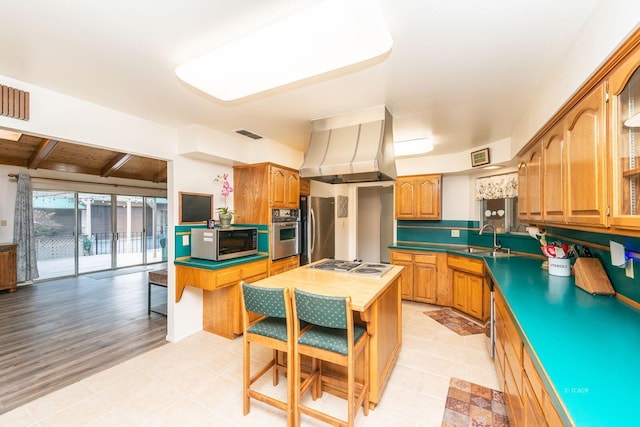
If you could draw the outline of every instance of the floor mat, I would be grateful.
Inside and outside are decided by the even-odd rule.
[[[486,328],[475,323],[456,313],[452,309],[446,308],[432,311],[426,311],[423,313],[460,335],[470,335],[484,333]]]
[[[442,427],[508,427],[509,425],[503,398],[503,393],[499,391],[472,383],[456,378],[451,378],[443,416]]]

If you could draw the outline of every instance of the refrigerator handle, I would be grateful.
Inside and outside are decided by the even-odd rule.
[[[313,209],[309,209],[310,217],[310,222],[311,228],[310,239],[311,237],[309,256],[309,260],[311,260],[311,255],[314,251],[315,243],[316,231],[315,214]]]

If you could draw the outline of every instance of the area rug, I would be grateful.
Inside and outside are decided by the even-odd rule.
[[[503,393],[499,391],[472,383],[456,378],[451,378],[443,416],[442,427],[508,427],[509,425],[503,398]]]
[[[485,329],[484,327],[476,324],[448,308],[430,311],[426,311],[423,313],[430,317],[459,335],[470,335],[484,333]]]

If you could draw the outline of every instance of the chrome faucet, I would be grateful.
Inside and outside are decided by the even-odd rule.
[[[491,227],[493,230],[493,250],[494,252],[499,250],[500,248],[501,250],[501,246],[497,241],[497,235],[495,226],[489,223],[487,223],[480,229],[479,234],[481,236],[487,227]]]

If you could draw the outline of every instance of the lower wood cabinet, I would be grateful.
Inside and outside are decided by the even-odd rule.
[[[269,276],[272,276],[283,273],[287,271],[292,270],[299,267],[299,255],[271,262],[269,269]]]
[[[17,288],[17,258],[16,254],[17,248],[17,244],[0,244],[0,290],[9,290],[9,292],[14,292]]]
[[[449,290],[442,287],[447,285],[446,276],[446,253],[433,253],[417,251],[409,251],[391,250],[391,264],[404,266],[401,278],[401,293],[403,299],[408,300],[433,304],[449,305]]]
[[[490,287],[488,281],[485,277],[484,261],[479,259],[449,254],[447,262],[448,266],[451,271],[451,285],[453,297],[452,306],[457,309],[478,319],[483,321],[489,318],[490,314]]]
[[[251,283],[267,277],[269,260],[265,259],[216,270],[211,270],[193,267],[181,266],[176,266],[176,293],[185,286],[191,286],[203,289],[203,329],[221,336],[229,338],[242,334],[242,323],[240,293],[240,281]]]
[[[562,426],[563,422],[555,408],[528,351],[525,349],[515,324],[510,316],[502,295],[496,291],[495,309],[496,317],[495,321],[496,335],[496,352],[495,363],[499,381],[503,388],[509,424],[516,427],[523,426],[529,427],[540,426]]]

